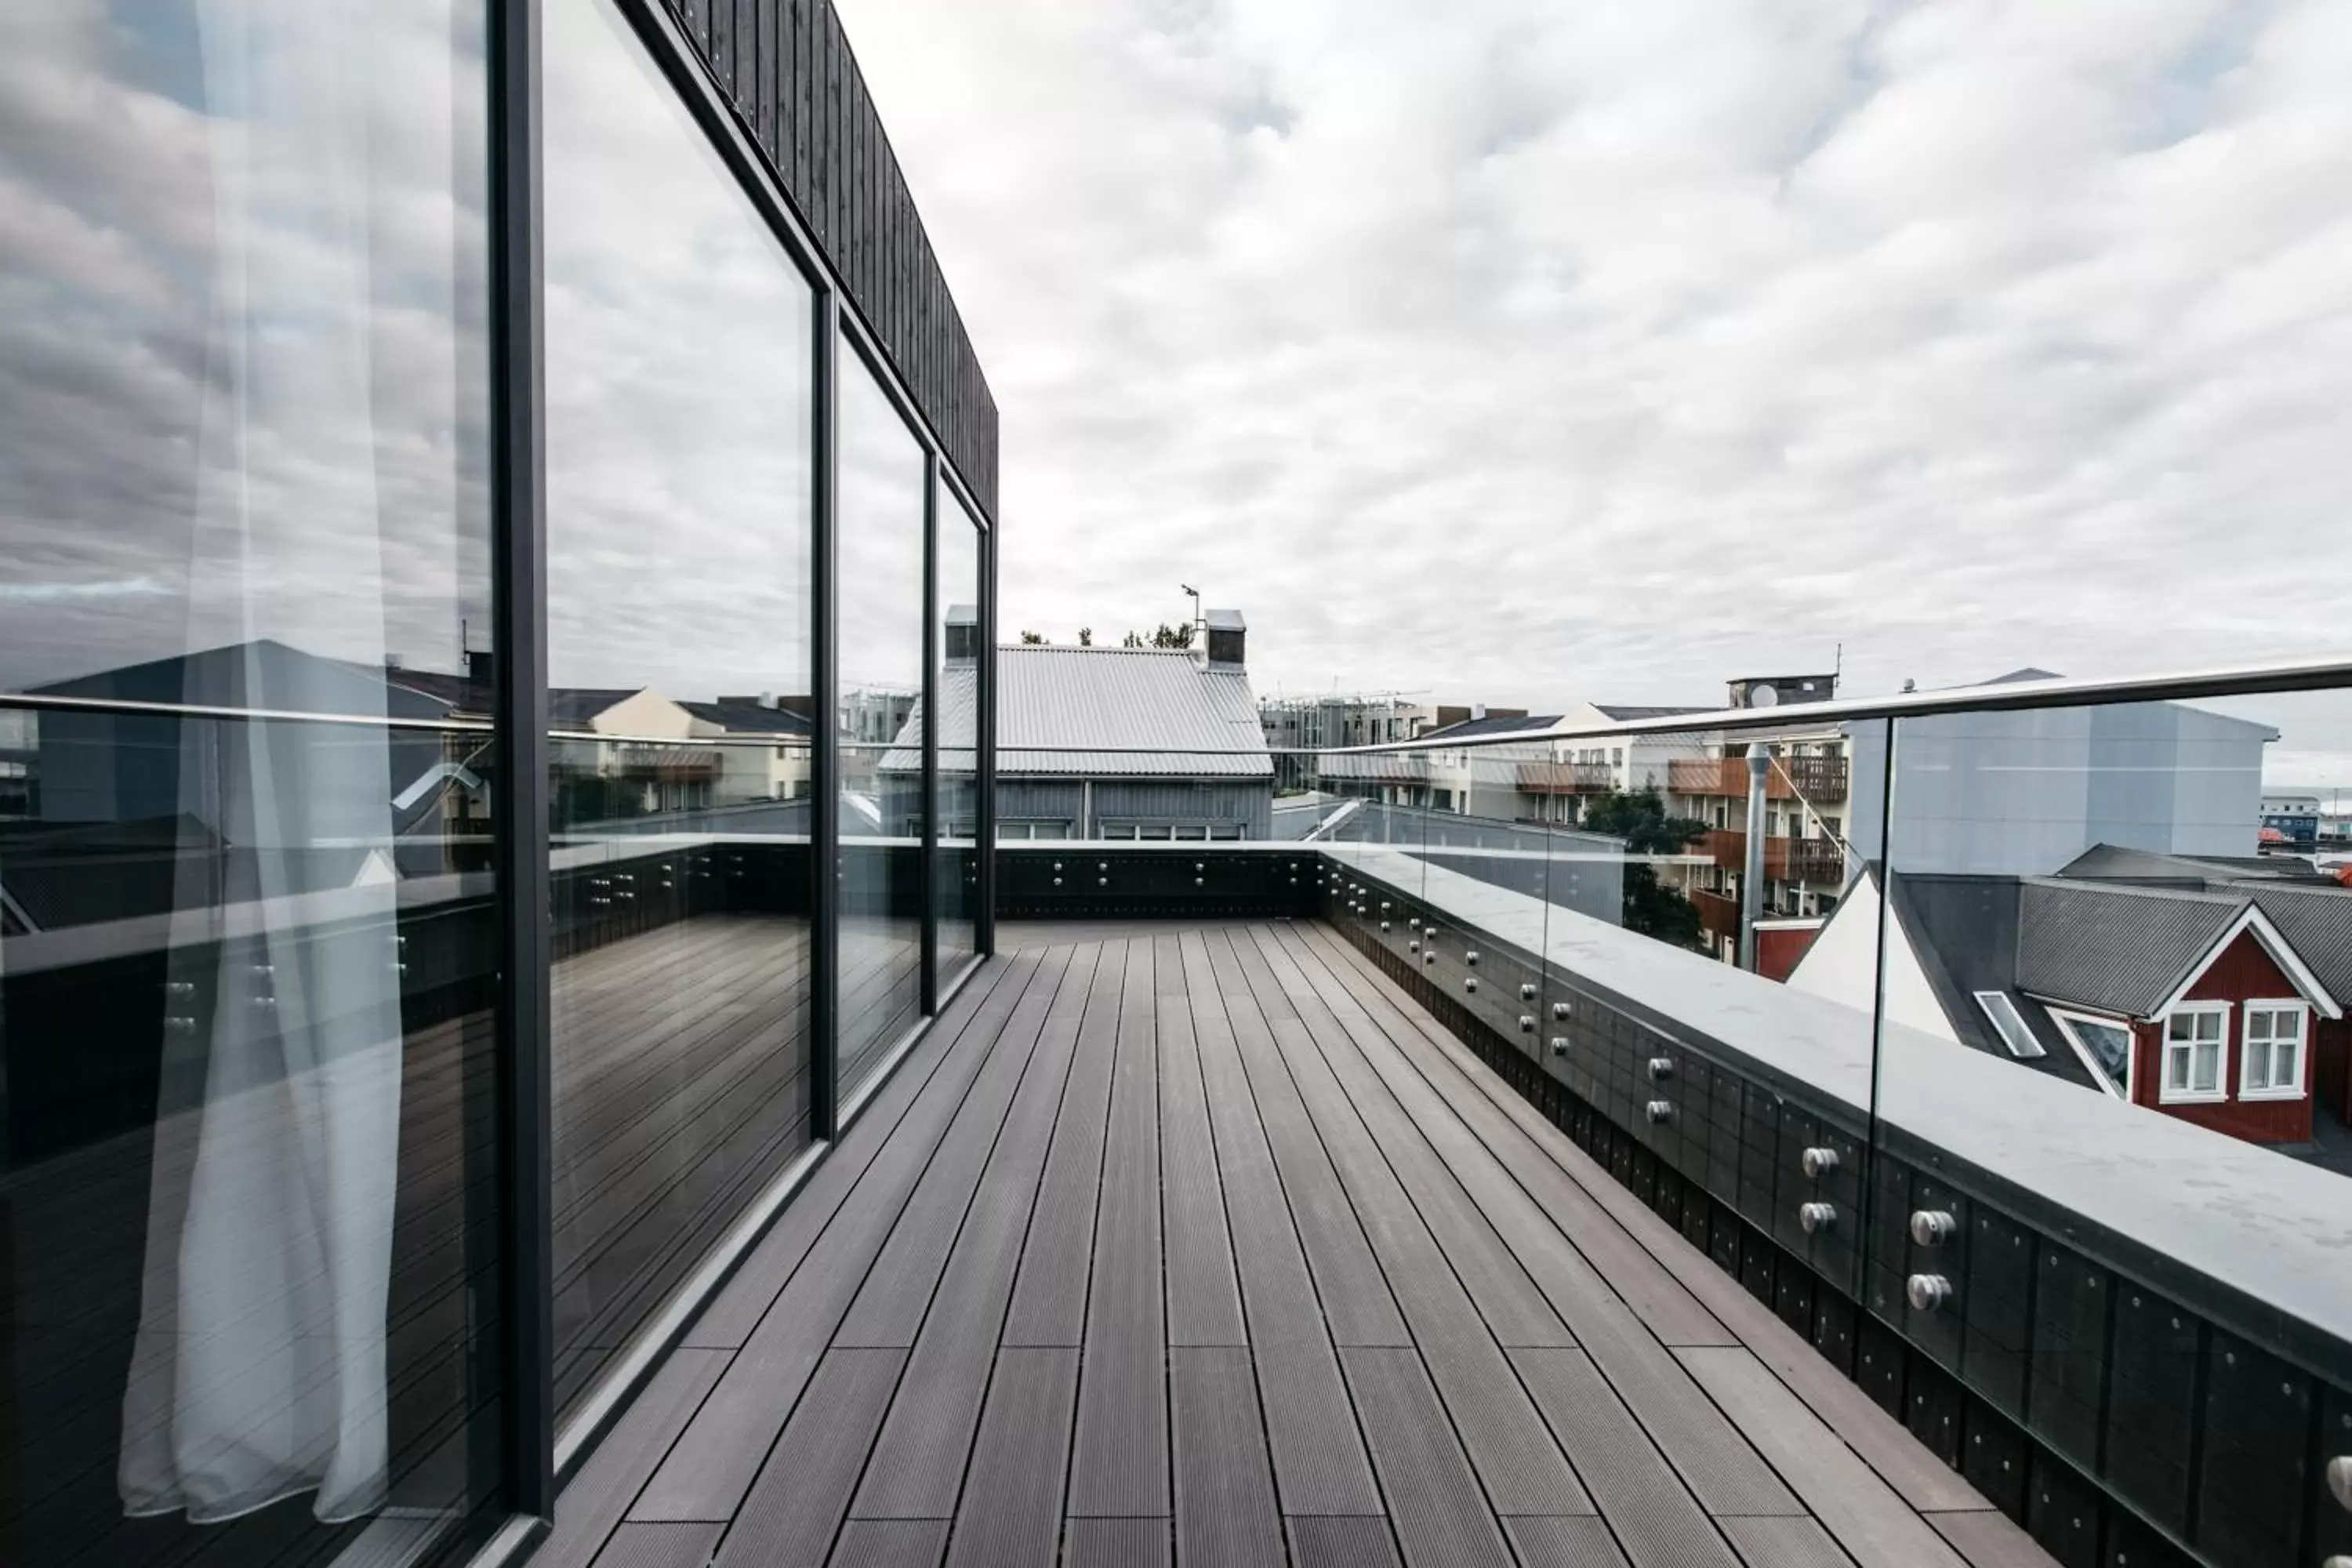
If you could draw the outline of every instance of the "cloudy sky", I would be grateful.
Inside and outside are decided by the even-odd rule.
[[[2117,0],[2117,4],[1470,0],[838,0],[1003,408],[1005,619],[1056,637],[1179,616],[1181,581],[1247,610],[1261,689],[1408,689],[1454,700],[1706,700],[1728,674],[1828,667],[1841,641],[1853,691],[1960,682],[2029,663],[2090,676],[2352,651],[2352,32],[2343,0]]]

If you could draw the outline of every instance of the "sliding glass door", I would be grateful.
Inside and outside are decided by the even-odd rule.
[[[322,1563],[356,1545],[396,1562],[499,1505],[494,1342],[503,1299],[494,1107],[499,1040],[497,834],[486,664],[492,599],[484,13],[461,0],[369,7],[59,0],[8,8],[0,34],[13,206],[37,215],[0,264],[0,1562],[28,1563]]]
[[[554,1297],[558,1410],[572,1405],[756,1194],[811,1143],[811,387],[814,291],[613,7],[604,4],[550,6],[545,35],[549,783],[551,810]]]

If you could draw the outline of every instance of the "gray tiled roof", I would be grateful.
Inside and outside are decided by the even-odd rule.
[[[1273,768],[1246,675],[1231,668],[1209,668],[1191,651],[1010,644],[997,649],[999,775],[1271,778]],[[941,744],[950,748],[971,744],[977,672],[970,666],[955,666],[941,671]],[[919,704],[880,769],[895,773],[917,771],[924,716]]]
[[[2145,889],[2046,878],[2022,879],[2020,925],[2032,935],[2019,950],[2018,982],[2024,990],[2105,1011],[2146,1017],[2155,1013],[2247,905],[2245,896],[2163,889]]]

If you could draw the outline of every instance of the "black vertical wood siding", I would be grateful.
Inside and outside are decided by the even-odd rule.
[[[831,0],[666,0],[745,127],[940,440],[947,457],[992,521],[998,506],[998,411]]]

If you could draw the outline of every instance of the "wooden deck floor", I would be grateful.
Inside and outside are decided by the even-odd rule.
[[[1773,1317],[1589,1161],[1328,930],[1284,923],[1007,930],[1008,954],[986,964],[868,1108],[563,1494],[543,1568],[951,1564],[1502,1564],[1668,1568],[2044,1563],[2039,1550]]]

